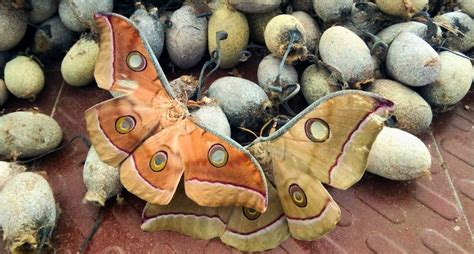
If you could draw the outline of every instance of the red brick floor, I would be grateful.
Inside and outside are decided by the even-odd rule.
[[[307,242],[289,240],[271,253],[386,253],[473,253],[474,198],[474,96],[471,92],[455,111],[436,115],[432,129],[420,136],[431,151],[433,160],[432,175],[411,182],[394,182],[368,173],[361,181],[348,191],[329,189],[342,209],[342,217],[337,228],[319,241]],[[88,249],[88,253],[226,253],[237,252],[215,240],[209,241],[197,240],[172,232],[145,233],[140,230],[140,216],[144,202],[127,193],[123,193],[125,204],[110,203],[104,212],[104,219]],[[81,202],[86,191],[82,179],[82,163],[86,159],[87,149],[79,141],[72,145],[31,165],[32,170],[46,171],[57,201],[62,210],[52,242],[58,253],[75,253],[93,225],[98,208]],[[62,125],[65,141],[77,134],[85,134],[84,110],[93,105],[110,97],[108,92],[100,90],[93,84],[81,88],[71,87],[63,82],[57,65],[46,70],[47,87],[35,102],[10,99],[7,103],[6,112],[37,107],[42,112],[53,116]],[[255,81],[258,58],[238,68],[241,76]],[[173,73],[165,66],[163,67],[170,78],[187,72]],[[220,71],[211,78],[228,75],[225,71]],[[5,249],[0,242],[0,254]]]

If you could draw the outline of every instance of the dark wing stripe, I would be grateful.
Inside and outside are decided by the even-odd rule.
[[[312,220],[320,217],[324,212],[327,208],[329,204],[331,201],[331,199],[327,199],[327,200],[324,206],[318,214],[314,216],[310,217],[303,218],[299,218],[291,217],[287,215],[287,218],[291,220],[295,220],[302,221]]]
[[[240,232],[234,229],[229,228],[228,227],[226,231],[232,232],[232,233],[240,235],[251,235],[257,233],[266,229],[277,223],[287,217],[283,214],[268,224],[257,229],[253,231],[247,232],[246,233]]]

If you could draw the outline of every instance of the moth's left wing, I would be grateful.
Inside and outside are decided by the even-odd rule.
[[[146,41],[135,26],[125,17],[112,13],[97,13],[95,18],[100,34],[100,48],[97,59],[94,72],[95,79],[99,87],[105,89],[122,93],[124,96],[103,102],[87,110],[85,115],[88,131],[92,142],[102,160],[111,165],[117,166],[145,139],[157,128],[160,119],[173,97],[173,92],[155,57]]]
[[[360,180],[365,170],[370,149],[378,134],[381,130],[393,107],[393,103],[373,94],[359,91],[348,90],[334,93],[315,102],[272,135],[262,141],[268,141],[272,158],[286,158],[280,162],[283,170],[296,170],[311,176],[315,179],[340,189],[347,189],[355,183]]]

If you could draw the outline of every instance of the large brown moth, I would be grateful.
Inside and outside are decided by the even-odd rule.
[[[190,116],[186,105],[176,99],[164,74],[149,46],[136,27],[126,18],[116,14],[102,13],[96,15],[95,19],[100,33],[100,49],[95,68],[94,76],[99,87],[108,90],[123,93],[124,95],[98,104],[87,110],[85,116],[87,127],[91,141],[101,160],[113,166],[120,166],[120,179],[126,189],[140,198],[151,203],[164,205],[169,203],[173,196],[183,174],[185,195],[198,204],[211,207],[226,206],[242,206],[264,212],[268,204],[267,187],[263,172],[259,164],[250,153],[234,141],[197,124]]]
[[[302,240],[316,240],[335,228],[340,216],[340,209],[323,186],[323,183],[339,189],[347,189],[361,179],[365,170],[370,149],[393,107],[393,103],[369,93],[349,90],[334,93],[315,102],[270,136],[257,139],[246,148],[257,158],[265,171],[269,182],[268,187],[269,205],[266,213],[260,213],[252,209],[241,207],[210,208],[198,206],[180,193],[166,206],[148,204],[143,213],[142,229],[149,231],[162,230],[173,230],[195,237],[206,239],[220,237],[221,241],[242,251],[260,251],[276,247],[290,236]]]

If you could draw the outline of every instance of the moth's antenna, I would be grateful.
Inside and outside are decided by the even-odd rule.
[[[216,70],[217,70],[220,64],[221,60],[221,43],[220,45],[221,40],[225,40],[228,36],[227,32],[223,31],[219,31],[217,32],[216,33],[216,48],[211,54],[211,59],[205,63],[200,73],[198,88],[197,95],[197,100],[200,100],[202,93],[202,87],[204,86],[205,82],[210,75]],[[204,73],[207,68],[212,64],[215,63],[216,65],[209,73],[204,76]]]
[[[260,137],[264,136],[263,135],[264,130],[269,126],[271,122],[275,121],[275,118],[273,118],[271,119],[264,124],[261,129],[259,135],[260,133]]]
[[[244,127],[238,127],[238,129],[240,129],[244,131],[252,134],[253,135],[258,139],[260,137],[256,135],[256,133],[251,130]]]
[[[274,128],[282,121],[287,122],[291,119],[288,116],[284,115],[277,115],[268,121],[264,124],[260,131],[260,137],[264,136],[263,135],[264,130],[269,126],[271,122],[274,122],[274,124],[272,128]],[[273,133],[271,130],[270,135]]]

